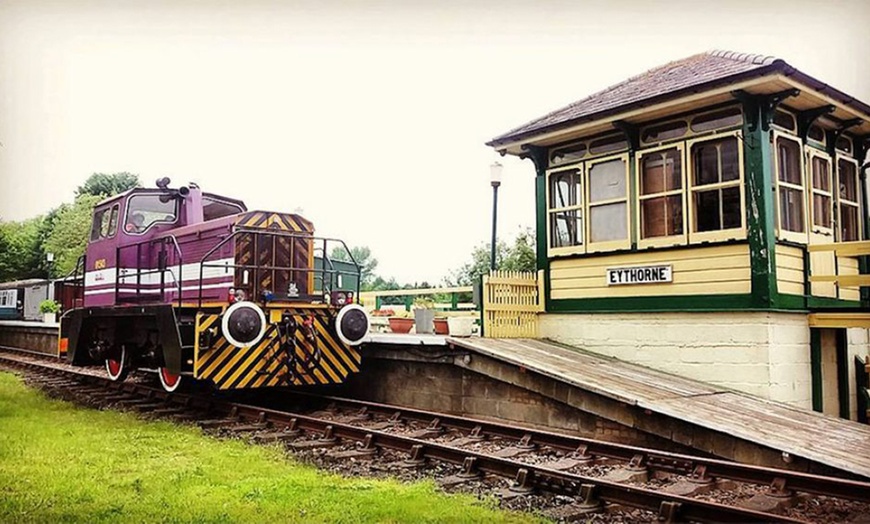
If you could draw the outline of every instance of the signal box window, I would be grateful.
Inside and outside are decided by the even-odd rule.
[[[779,226],[781,231],[799,233],[805,233],[804,188],[801,161],[801,147],[799,143],[779,136],[776,141],[777,181],[779,208]]]
[[[141,234],[148,230],[154,224],[175,222],[177,217],[177,202],[175,198],[168,198],[164,195],[156,194],[141,194],[131,196],[128,201],[125,223],[125,231],[130,234]]]
[[[839,190],[838,197],[840,241],[857,241],[860,237],[860,215],[859,211],[857,171],[855,164],[841,158],[838,162],[838,180]]]
[[[582,208],[583,202],[581,180],[581,173],[578,168],[551,173],[549,183],[549,205],[550,247],[555,248],[578,246],[583,244],[583,221]]]
[[[742,228],[742,209],[738,141],[734,136],[723,139],[698,143],[692,146],[692,200],[695,232],[705,232]]]
[[[628,241],[628,197],[626,160],[622,158],[591,164],[588,168],[590,243],[622,241]]]
[[[94,215],[90,240],[92,242],[114,237],[117,229],[119,210],[119,204],[96,211]]]
[[[811,161],[810,165],[812,180],[812,221],[814,230],[822,229],[827,230],[829,235],[832,228],[833,217],[832,216],[832,175],[830,165],[830,161],[826,158],[816,155],[810,155]]]
[[[683,235],[683,197],[682,156],[679,148],[671,148],[644,154],[641,165],[640,197],[641,239]]]

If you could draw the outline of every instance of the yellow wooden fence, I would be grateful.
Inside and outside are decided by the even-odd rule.
[[[483,277],[483,292],[482,303],[484,327],[484,336],[488,338],[536,338],[538,334],[537,314],[541,309],[539,286],[539,280],[534,272],[504,271],[494,271]]]

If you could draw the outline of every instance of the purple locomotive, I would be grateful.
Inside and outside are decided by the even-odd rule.
[[[74,365],[104,364],[111,380],[123,380],[132,368],[156,371],[165,390],[174,391],[185,376],[210,382],[220,389],[231,389],[340,383],[359,369],[361,359],[357,348],[369,330],[368,314],[353,301],[358,294],[359,267],[355,262],[338,264],[329,259],[329,246],[340,246],[349,252],[342,241],[314,236],[313,224],[300,215],[248,210],[241,201],[203,192],[195,184],[171,190],[168,178],[158,180],[156,189],[133,189],[96,205],[87,249],[72,278],[64,282],[59,350]],[[342,279],[356,283],[351,291],[342,286]]]

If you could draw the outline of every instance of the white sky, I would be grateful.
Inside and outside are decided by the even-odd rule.
[[[92,172],[134,171],[149,187],[159,176],[171,176],[174,185],[194,181],[206,190],[245,200],[249,208],[290,211],[301,208],[322,235],[341,237],[352,245],[369,245],[379,260],[379,273],[403,282],[436,281],[467,260],[472,247],[490,237],[491,201],[488,166],[498,158],[483,142],[518,125],[649,68],[702,51],[718,48],[779,56],[806,73],[870,103],[870,2],[858,1],[672,2],[656,7],[646,2],[458,2],[151,2],[0,1],[0,217],[13,220],[34,216],[72,198],[74,189]],[[499,193],[499,235],[503,238],[534,222],[534,171],[530,162],[504,157],[504,181]]]

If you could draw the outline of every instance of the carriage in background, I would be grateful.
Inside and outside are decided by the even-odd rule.
[[[132,368],[156,371],[165,390],[174,391],[185,377],[211,382],[220,389],[231,389],[342,383],[351,373],[358,372],[361,360],[356,347],[368,333],[369,319],[357,303],[360,270],[343,241],[315,236],[312,222],[296,214],[248,210],[241,201],[204,192],[194,184],[171,190],[166,178],[157,181],[157,189],[135,189],[100,202],[95,208],[88,246],[72,278],[62,282],[63,310],[58,350],[74,365],[104,364],[111,379],[123,380]],[[337,246],[347,252],[351,263],[337,267],[328,254]]]

